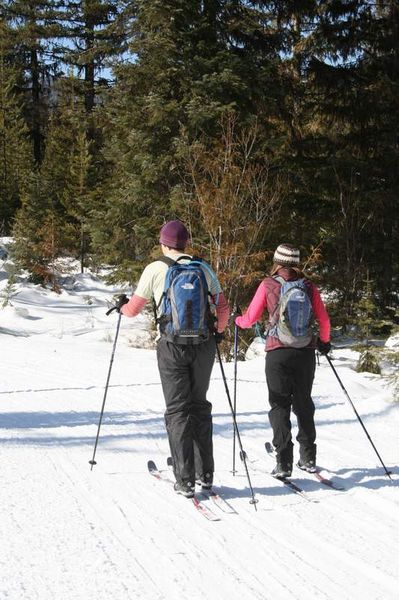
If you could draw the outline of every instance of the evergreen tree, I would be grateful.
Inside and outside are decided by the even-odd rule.
[[[240,124],[248,123],[260,106],[273,105],[271,75],[278,79],[273,63],[278,57],[277,42],[264,26],[257,11],[244,2],[211,0],[205,2],[176,0],[139,0],[137,6],[130,49],[136,60],[117,69],[117,82],[108,111],[109,121],[104,134],[107,140],[105,156],[111,166],[113,178],[106,192],[106,202],[102,210],[98,210],[93,227],[97,250],[120,265],[147,257],[156,240],[156,233],[164,220],[176,214],[170,204],[174,189],[181,184],[182,168],[178,153],[179,141],[184,133],[190,143],[200,135],[207,135],[210,142],[217,135],[221,115],[232,110],[236,112]],[[265,97],[263,90],[266,80],[269,84],[270,99]]]
[[[367,277],[365,281],[364,292],[356,307],[356,315],[354,321],[357,330],[357,334],[361,341],[363,347],[358,361],[357,368],[357,372],[367,372],[380,374],[381,370],[379,366],[377,357],[370,340],[372,334],[376,334],[385,324],[380,317],[378,308],[375,301],[375,294],[373,288],[373,283],[369,277],[369,273],[367,273]]]
[[[11,221],[20,204],[20,199],[29,179],[31,163],[31,149],[28,137],[28,132],[22,115],[23,109],[21,99],[16,92],[18,75],[12,61],[13,47],[10,33],[4,22],[0,22],[0,225],[0,230],[5,234],[9,234]]]
[[[207,136],[190,144],[182,140],[180,151],[185,159],[186,179],[180,188],[175,189],[174,203],[178,203],[185,221],[191,229],[194,251],[209,257],[225,290],[231,306],[248,302],[254,287],[265,274],[265,253],[262,249],[265,239],[272,228],[281,206],[281,199],[286,192],[285,184],[280,175],[273,174],[265,160],[261,164],[257,157],[260,132],[256,121],[252,126],[241,128],[237,125],[234,114],[230,113],[223,118],[220,124],[220,132],[211,145]]]
[[[33,281],[40,283],[52,283],[53,289],[57,289],[56,282],[55,262],[61,251],[59,236],[62,228],[52,201],[47,195],[48,188],[43,186],[43,178],[39,172],[35,172],[31,179],[29,188],[22,198],[22,205],[16,217],[13,229],[13,233],[15,240],[15,260],[18,267],[25,269],[30,273]]]
[[[45,133],[47,121],[48,108],[52,87],[53,78],[59,74],[60,59],[52,52],[53,41],[64,36],[62,20],[64,14],[63,7],[63,0],[1,0],[1,10],[5,20],[13,30],[15,41],[15,63],[21,72],[20,82],[25,94],[25,117],[32,140],[34,161],[39,165],[43,159],[45,146]]]
[[[98,98],[107,86],[107,77],[104,72],[111,66],[113,60],[126,50],[127,27],[131,10],[129,4],[119,0],[80,0],[70,4],[67,11],[66,18],[68,29],[67,34],[71,41],[73,46],[65,55],[65,61],[76,68],[76,74],[82,83],[80,87],[84,100],[84,104],[87,115],[91,115],[98,103]],[[88,119],[89,128],[88,133],[90,139],[95,139],[96,128],[94,119]]]
[[[61,147],[66,145],[68,149],[68,157],[66,179],[59,199],[66,212],[65,219],[70,225],[73,235],[69,243],[69,251],[75,256],[80,256],[81,272],[83,272],[90,241],[87,222],[93,195],[91,179],[93,157],[90,151],[91,142],[89,138],[87,123],[88,118],[83,100],[75,94],[78,83],[75,79],[70,78],[62,83],[63,92],[62,101],[59,110],[59,122],[60,130],[63,134],[63,142]]]
[[[73,81],[74,91],[80,98],[84,111],[79,111],[85,130],[80,128],[77,139],[78,143],[72,167],[78,179],[72,177],[72,184],[65,191],[65,201],[70,215],[79,222],[81,269],[84,268],[85,256],[90,249],[92,236],[96,229],[96,216],[100,212],[104,202],[103,198],[106,180],[113,178],[112,170],[108,169],[101,153],[103,142],[102,129],[106,118],[110,72],[111,65],[126,49],[126,41],[129,24],[135,7],[130,3],[118,0],[80,0],[68,6],[67,17],[68,36],[73,45],[65,55],[65,61],[72,66],[76,76]],[[100,247],[104,243],[100,234]],[[99,203],[100,211],[96,208]]]
[[[13,232],[16,238],[17,258],[20,266],[26,268],[44,281],[55,281],[56,261],[60,256],[71,255],[76,257],[80,256],[83,268],[83,246],[86,230],[85,218],[89,209],[88,205],[89,199],[88,174],[90,165],[89,146],[86,132],[85,111],[82,102],[75,92],[72,78],[60,84],[60,103],[50,120],[44,159],[23,201],[23,205],[17,216]]]
[[[312,202],[313,223],[318,224],[326,239],[325,250],[330,267],[329,276],[331,284],[341,292],[343,310],[349,317],[353,315],[367,268],[375,279],[380,305],[383,309],[392,303],[392,287],[398,275],[398,264],[393,251],[398,235],[398,174],[393,165],[397,162],[398,98],[399,73],[398,38],[399,15],[397,3],[341,2],[329,1],[318,4],[317,26],[304,43],[305,52],[309,57],[308,82],[308,118],[305,122],[307,163],[302,171]]]

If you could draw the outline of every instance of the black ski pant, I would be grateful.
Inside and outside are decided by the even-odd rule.
[[[176,481],[180,483],[194,482],[196,475],[200,477],[206,474],[213,475],[214,467],[212,435],[213,431],[211,410],[213,405],[206,398],[215,357],[216,346],[213,335],[209,340],[197,345],[177,345],[163,338],[158,341],[157,348],[157,359],[166,406],[165,421],[173,462]]]
[[[273,432],[273,443],[279,460],[284,463],[293,463],[293,446],[291,432],[291,407],[297,418],[298,430],[297,440],[300,446],[300,459],[303,461],[316,459],[316,433],[314,421],[315,407],[311,395],[315,369],[315,350],[308,348],[279,348],[266,353],[266,377],[270,404],[269,419]]]

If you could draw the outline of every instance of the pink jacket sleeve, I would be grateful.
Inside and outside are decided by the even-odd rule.
[[[218,295],[216,307],[217,325],[217,332],[223,332],[228,323],[229,318],[230,310],[227,300],[222,291]],[[213,300],[215,303],[215,299],[213,296]]]
[[[262,315],[266,308],[267,304],[267,295],[264,281],[262,281],[259,286],[253,298],[244,315],[240,316],[235,319],[237,326],[243,329],[251,327],[254,323],[261,319]]]
[[[317,287],[312,284],[312,306],[315,317],[319,325],[319,337],[322,342],[326,342],[330,341],[330,334],[331,330],[330,321],[327,311],[323,302],[321,298],[320,293]]]
[[[133,317],[138,315],[141,311],[147,302],[147,300],[135,294],[133,294],[128,303],[124,304],[121,309],[122,314],[128,317]]]

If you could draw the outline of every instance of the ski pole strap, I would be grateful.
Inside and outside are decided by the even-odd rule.
[[[256,337],[260,337],[261,339],[265,341],[267,337],[267,335],[263,334],[265,333],[261,331],[261,328],[258,322],[255,325],[255,331]]]

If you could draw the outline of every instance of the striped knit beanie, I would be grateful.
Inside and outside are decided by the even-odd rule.
[[[300,262],[300,251],[296,248],[290,244],[280,244],[275,251],[273,259],[274,263],[284,266],[298,266]]]

